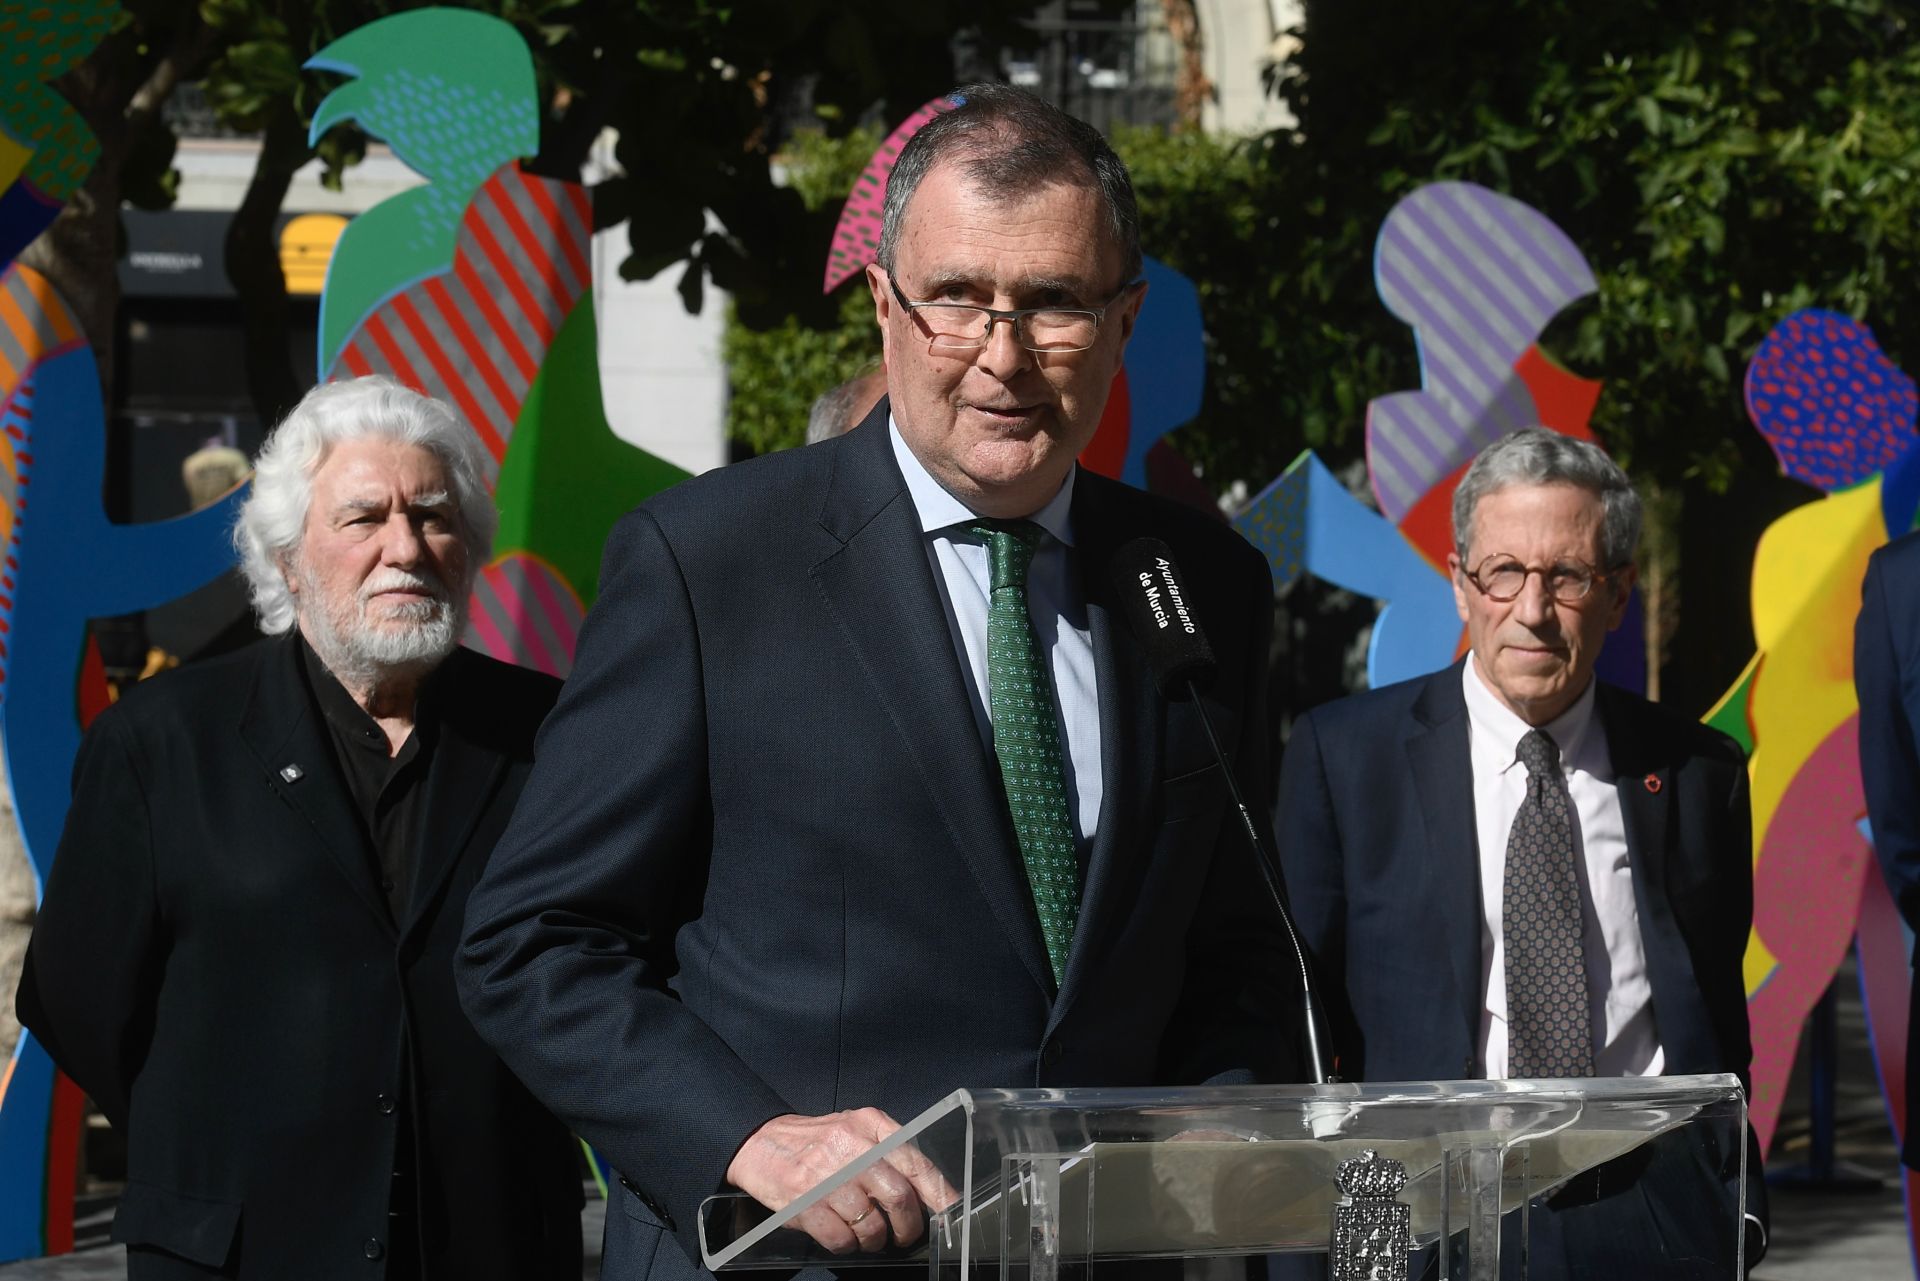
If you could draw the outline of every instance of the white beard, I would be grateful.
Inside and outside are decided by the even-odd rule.
[[[463,592],[457,599],[434,575],[393,569],[377,571],[366,580],[351,601],[328,597],[320,584],[304,568],[298,569],[301,600],[319,607],[301,609],[302,629],[323,664],[347,687],[372,687],[394,677],[422,675],[438,666],[454,649],[465,624],[466,599]],[[399,587],[425,588],[433,598],[383,604],[378,622],[367,617],[373,595]]]

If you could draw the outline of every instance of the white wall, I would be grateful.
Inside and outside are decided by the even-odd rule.
[[[595,234],[592,255],[603,401],[609,423],[621,437],[696,474],[726,462],[724,426],[728,378],[720,354],[728,299],[708,284],[700,315],[688,316],[675,286],[684,267],[677,263],[647,282],[622,281],[618,268],[626,253],[626,228],[624,224]]]
[[[1284,101],[1266,95],[1261,72],[1272,62],[1285,59],[1297,46],[1281,33],[1302,20],[1302,0],[1197,0],[1206,73],[1216,93],[1203,114],[1203,125],[1209,132],[1254,133],[1294,124],[1296,120]]]
[[[721,351],[728,297],[707,282],[700,314],[689,317],[675,287],[685,266],[675,263],[648,281],[622,281],[618,269],[627,252],[627,229],[624,223],[595,234],[592,257],[603,401],[609,423],[621,437],[696,474],[726,463],[724,424],[728,382]],[[583,171],[585,182],[596,183],[619,171],[613,159],[616,135],[609,129],[596,141]]]
[[[297,172],[283,206],[289,212],[336,212],[349,215],[362,211],[397,193],[425,182],[381,144],[370,144],[365,160],[345,172],[341,192],[329,191],[319,183],[324,165],[316,158]],[[181,176],[174,208],[182,210],[234,210],[240,205],[255,168],[259,147],[254,141],[234,139],[190,139],[182,141],[174,159]]]

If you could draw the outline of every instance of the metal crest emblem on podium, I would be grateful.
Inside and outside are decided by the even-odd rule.
[[[1408,1281],[1410,1262],[1410,1207],[1396,1198],[1408,1180],[1403,1163],[1379,1156],[1374,1149],[1364,1149],[1360,1155],[1341,1162],[1334,1179],[1344,1197],[1333,1211],[1329,1259],[1330,1281]]]

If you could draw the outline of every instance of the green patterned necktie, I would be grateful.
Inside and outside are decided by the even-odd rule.
[[[992,564],[988,631],[988,685],[994,742],[1015,832],[1029,880],[1056,986],[1063,980],[1077,917],[1080,886],[1052,683],[1028,614],[1026,591],[1028,568],[1044,531],[1029,521],[982,521],[971,529],[987,543]]]

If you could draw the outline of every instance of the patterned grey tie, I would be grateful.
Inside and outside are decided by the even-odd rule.
[[[1526,796],[1515,816],[1506,853],[1502,910],[1509,1046],[1509,1077],[1581,1077],[1594,1075],[1588,994],[1582,944],[1582,910],[1575,868],[1572,803],[1560,768],[1558,747],[1547,733],[1535,728],[1522,738],[1517,753],[1528,772]]]

